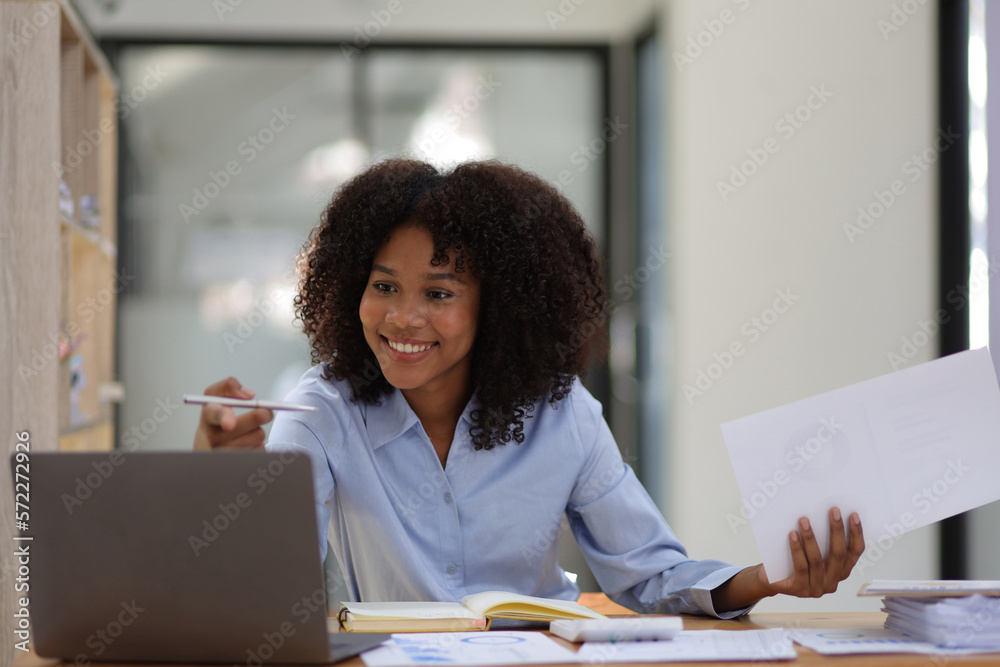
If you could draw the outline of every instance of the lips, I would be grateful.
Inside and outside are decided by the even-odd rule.
[[[382,336],[383,345],[391,359],[399,361],[412,362],[419,361],[432,353],[433,349],[437,347],[439,343],[406,339],[392,339]]]
[[[428,350],[433,347],[437,343],[404,343],[388,339],[386,339],[387,344],[395,351],[409,354],[421,352]]]

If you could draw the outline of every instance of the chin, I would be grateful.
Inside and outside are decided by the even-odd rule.
[[[417,388],[421,386],[425,383],[425,379],[417,379],[402,377],[398,374],[394,373],[386,374],[383,370],[383,375],[388,383],[388,384],[397,389],[402,390],[408,390]]]

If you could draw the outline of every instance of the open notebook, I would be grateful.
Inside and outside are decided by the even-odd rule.
[[[460,603],[446,602],[342,602],[339,618],[343,627],[352,632],[398,632],[487,630],[493,619],[503,619],[546,622],[565,619],[603,619],[603,615],[572,601],[535,597],[500,591],[489,591],[463,597]]]

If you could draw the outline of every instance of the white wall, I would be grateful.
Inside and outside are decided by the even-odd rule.
[[[671,481],[665,501],[668,519],[694,556],[722,558],[738,564],[760,561],[749,526],[730,527],[726,515],[738,515],[740,499],[718,425],[727,420],[892,371],[888,358],[935,310],[936,171],[932,168],[911,182],[906,161],[932,144],[935,134],[935,3],[922,5],[896,30],[882,36],[878,21],[891,21],[893,2],[862,0],[823,2],[738,0],[672,1],[663,1],[659,25],[668,42],[662,66],[666,83],[664,123],[670,169],[664,186],[672,263],[669,274],[673,351],[671,449],[662,474]],[[931,527],[903,537],[874,565],[852,576],[835,595],[817,601],[767,600],[759,610],[877,609],[877,601],[854,598],[861,582],[874,578],[932,577],[936,574],[936,531]],[[906,188],[880,219],[851,240],[843,229],[898,178]],[[736,341],[746,350],[703,394],[686,400],[683,389]],[[716,184],[772,137],[772,154],[743,185],[723,199]],[[752,319],[773,304],[778,290],[790,290],[795,302],[754,340]],[[817,89],[831,93],[793,133],[775,123],[807,102]],[[691,38],[707,43],[690,63],[676,64],[672,54],[683,51]],[[911,363],[932,359],[935,345],[926,345]],[[883,527],[866,525],[868,537],[878,537]],[[729,23],[712,24],[724,10]]]

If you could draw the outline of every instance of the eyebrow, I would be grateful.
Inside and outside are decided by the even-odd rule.
[[[424,278],[431,281],[440,280],[449,280],[465,284],[466,281],[457,274],[449,272],[442,272],[438,273],[425,274]],[[396,272],[393,270],[383,265],[376,264],[372,266],[372,271],[378,271],[391,276],[396,276]]]

